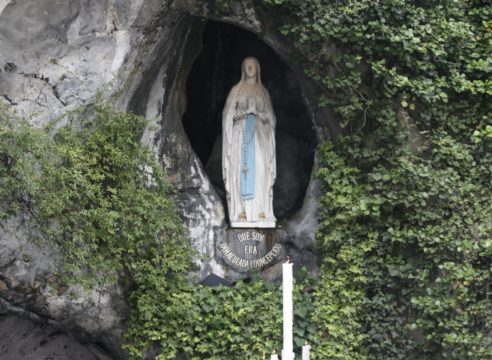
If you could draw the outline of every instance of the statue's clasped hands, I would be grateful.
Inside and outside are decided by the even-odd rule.
[[[249,98],[247,102],[248,106],[246,111],[237,112],[238,105],[236,103],[236,114],[233,119],[235,123],[236,122],[245,119],[247,115],[251,113],[252,114],[257,115],[256,106],[254,99],[250,98]]]
[[[268,123],[269,119],[268,114],[264,112],[258,111],[256,107],[256,103],[254,98],[249,98],[247,101],[247,107],[246,111],[242,111],[238,113],[237,108],[238,110],[238,106],[236,103],[236,114],[233,118],[234,122],[240,121],[245,119],[248,114],[253,114],[260,120],[264,123]]]
[[[258,119],[265,123],[267,123],[269,120],[267,114],[264,112],[258,111],[256,107],[256,102],[254,98],[249,98],[248,101],[248,107],[246,113],[246,114],[250,114],[251,113],[257,116]]]
[[[246,113],[248,114],[253,113],[251,114],[257,115],[256,104],[254,98],[249,98],[248,101],[248,107]]]

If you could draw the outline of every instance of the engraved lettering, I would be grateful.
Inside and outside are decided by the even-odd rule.
[[[223,242],[217,245],[217,249],[222,255],[223,259],[232,266],[239,270],[250,270],[261,269],[274,261],[276,257],[281,253],[282,246],[275,242],[269,251],[266,247],[266,236],[263,232],[249,230],[249,231],[236,232],[233,238],[229,238],[229,242]]]
[[[258,254],[257,247],[253,245],[246,245],[244,248],[244,253],[247,254],[256,255]]]
[[[256,232],[252,232],[252,234],[251,239],[255,241],[259,241],[257,242],[264,240],[265,236],[266,235]]]

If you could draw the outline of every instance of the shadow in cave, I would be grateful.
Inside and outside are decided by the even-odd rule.
[[[221,167],[222,119],[222,112],[228,93],[233,85],[240,80],[241,63],[246,56],[253,56],[259,59],[261,68],[262,82],[270,93],[276,118],[276,143],[277,177],[274,189],[274,212],[278,221],[287,219],[301,208],[311,173],[316,145],[316,138],[314,129],[301,95],[299,84],[293,72],[273,50],[252,33],[231,25],[212,21],[208,21],[204,28],[202,50],[192,66],[186,85],[188,105],[183,118],[183,125],[192,147],[202,163],[212,183],[225,203],[225,193]]]

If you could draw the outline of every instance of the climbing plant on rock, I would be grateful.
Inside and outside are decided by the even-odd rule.
[[[139,140],[146,124],[145,119],[131,114],[117,113],[108,106],[98,104],[65,116],[68,125],[48,133],[45,129],[34,129],[24,120],[3,109],[0,115],[0,168],[2,211],[0,215],[6,217],[21,213],[26,214],[35,228],[34,234],[41,241],[48,241],[58,249],[64,266],[63,279],[70,283],[81,283],[91,287],[107,285],[122,276],[130,281],[130,287],[143,287],[148,272],[157,273],[162,277],[160,285],[165,286],[172,277],[178,277],[189,268],[191,255],[181,222],[177,215],[164,174],[151,153]]]
[[[87,289],[98,288],[118,281],[126,286],[131,313],[125,338],[127,351],[132,359],[141,359],[151,347],[160,359],[174,359],[179,352],[193,359],[253,358],[281,347],[281,291],[279,286],[256,281],[249,284],[240,283],[233,287],[212,288],[185,281],[185,275],[191,268],[192,251],[181,221],[176,212],[171,192],[162,169],[139,139],[147,122],[142,117],[116,112],[106,105],[98,104],[66,116],[67,125],[57,129],[37,129],[5,109],[0,109],[0,194],[2,219],[23,214],[30,220],[35,241],[45,241],[59,250],[61,262],[60,274],[63,280],[72,284],[84,284]],[[304,340],[315,336],[314,325],[306,319],[312,307],[311,281],[297,283],[295,294],[297,304],[295,314],[297,346],[301,346]]]
[[[339,0],[327,1],[268,0],[253,3],[260,16],[268,16],[298,51],[298,61],[321,88],[320,106],[329,106],[335,111],[345,132],[334,144],[326,144],[320,149],[321,219],[317,243],[323,273],[317,283],[298,288],[296,327],[298,342],[307,337],[313,345],[313,359],[486,359],[492,357],[492,346],[487,335],[492,328],[491,290],[492,246],[492,200],[490,194],[492,159],[492,6],[486,1],[408,1]],[[140,358],[153,342],[161,347],[160,358],[171,358],[179,351],[194,359],[243,359],[278,345],[278,301],[271,298],[279,290],[257,282],[230,288],[211,289],[187,284],[183,277],[190,267],[191,252],[171,200],[171,191],[158,164],[139,141],[146,121],[133,115],[116,113],[104,106],[97,106],[84,113],[73,114],[71,126],[45,133],[2,111],[0,118],[0,216],[5,217],[27,212],[42,236],[57,245],[66,267],[67,278],[83,279],[87,286],[115,281],[118,275],[128,280],[132,314],[127,335],[127,347],[132,357]],[[220,0],[221,11],[227,12],[228,3]],[[268,334],[264,342],[260,334]]]
[[[492,200],[490,194],[492,159],[490,130],[492,125],[492,5],[482,1],[320,1],[268,0],[262,7],[265,13],[275,11],[281,33],[291,39],[301,54],[299,58],[307,73],[319,84],[321,91],[320,106],[332,106],[344,128],[344,135],[333,145],[326,144],[322,149],[320,177],[324,191],[321,209],[322,219],[318,234],[318,245],[323,265],[323,273],[316,291],[314,310],[321,342],[314,348],[315,358],[364,359],[486,359],[492,355],[492,347],[487,334],[492,329],[491,274],[492,236]]]

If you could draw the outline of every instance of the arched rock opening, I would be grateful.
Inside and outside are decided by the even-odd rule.
[[[317,141],[324,139],[325,123],[318,121],[322,113],[318,106],[316,87],[293,63],[287,64],[289,54],[285,39],[278,39],[266,30],[261,40],[255,35],[261,31],[238,21],[248,17],[240,16],[228,19],[200,14],[191,14],[183,9],[166,23],[172,31],[165,33],[158,32],[150,50],[143,58],[142,71],[131,90],[132,96],[128,104],[128,110],[144,115],[151,121],[142,140],[154,150],[175,190],[174,196],[178,211],[184,221],[193,244],[201,256],[196,259],[198,278],[203,279],[212,273],[232,281],[249,276],[226,264],[217,246],[227,239],[228,227],[221,168],[221,114],[229,89],[239,80],[241,62],[245,56],[257,56],[262,66],[262,80],[272,97],[274,110],[277,118],[277,181],[274,190],[274,210],[277,221],[276,237],[283,248],[275,261],[260,270],[265,279],[278,279],[281,259],[288,255],[293,258],[297,266],[306,266],[314,275],[317,271],[317,261],[313,248],[319,196],[317,182],[312,175]]]
[[[154,0],[131,2],[65,2],[28,0],[24,1],[4,1],[0,8],[2,40],[0,44],[1,76],[0,87],[5,101],[40,126],[77,107],[92,103],[98,93],[117,108],[145,116],[150,122],[142,140],[156,155],[173,186],[178,212],[182,216],[194,246],[200,255],[196,260],[200,280],[212,273],[230,280],[246,277],[220,262],[214,245],[224,238],[227,225],[220,197],[221,177],[211,169],[213,148],[220,131],[218,117],[230,86],[239,78],[239,64],[243,56],[254,55],[262,62],[264,82],[272,95],[278,122],[277,136],[290,140],[278,139],[279,166],[275,206],[285,212],[279,218],[290,218],[279,230],[279,239],[284,249],[276,264],[262,271],[264,278],[276,280],[281,274],[281,261],[287,255],[293,257],[296,266],[306,266],[315,272],[317,261],[313,248],[318,196],[316,180],[312,178],[304,195],[304,191],[311,169],[313,151],[316,142],[310,119],[303,108],[297,80],[301,83],[303,96],[316,127],[316,136],[321,142],[337,134],[338,125],[328,109],[318,107],[319,94],[316,85],[291,63],[295,75],[276,53],[286,59],[294,53],[289,41],[277,34],[273,22],[256,11],[253,2],[231,1],[230,10],[215,9],[211,1],[166,1]],[[11,282],[27,286],[2,290],[4,298],[14,296],[18,304],[13,309],[17,314],[26,303],[27,316],[35,315],[55,322],[62,329],[79,332],[84,340],[92,339],[99,342],[116,358],[126,358],[121,346],[129,312],[123,289],[117,286],[102,289],[103,303],[94,304],[98,292],[80,292],[78,299],[71,299],[67,291],[61,303],[60,296],[43,285],[33,289],[30,278],[37,277],[44,284],[51,274],[58,271],[55,253],[48,248],[25,246],[23,224],[16,221],[6,223],[3,239],[11,250],[0,254],[0,263],[10,264],[1,270],[11,278]],[[211,89],[220,89],[213,101],[200,105],[188,90],[189,106],[185,106],[187,80],[197,95],[209,99]],[[261,34],[261,41],[252,33],[206,19],[225,21]],[[15,27],[30,12],[30,28]],[[210,58],[199,67],[200,58],[190,74],[193,61],[207,54]],[[288,187],[290,176],[304,186]],[[183,114],[193,106],[199,116]],[[295,216],[290,217],[299,207],[303,196],[306,200]],[[195,138],[202,134],[204,139],[204,146]],[[208,171],[208,175],[203,173],[199,159]],[[278,203],[280,199],[291,202],[284,206]],[[210,186],[209,178],[215,183],[216,191]],[[206,111],[212,105],[212,116]],[[80,298],[87,299],[81,307]]]
[[[276,135],[277,179],[274,188],[274,212],[279,221],[290,217],[299,210],[303,202],[312,169],[316,142],[316,135],[310,118],[302,98],[298,81],[290,68],[274,51],[253,33],[228,24],[208,20],[203,30],[202,49],[191,69],[186,83],[187,108],[183,118],[183,126],[193,149],[201,161],[210,180],[225,203],[225,197],[221,166],[222,121],[221,116],[228,92],[235,83],[239,81],[241,62],[246,56],[255,56],[260,62],[263,83],[270,93],[277,120]]]

